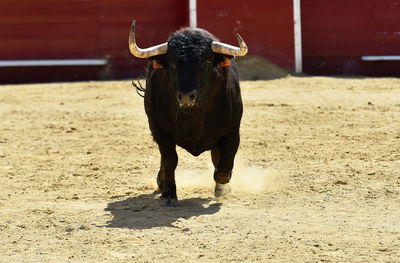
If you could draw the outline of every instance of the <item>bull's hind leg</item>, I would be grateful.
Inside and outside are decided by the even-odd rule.
[[[220,148],[217,146],[211,150],[211,155],[213,164],[215,169],[214,172],[214,179],[216,182],[215,190],[214,193],[216,197],[218,197],[229,194],[231,191],[231,190],[230,186],[226,183],[220,183],[221,180],[219,180],[220,178],[218,175],[217,171],[219,162],[220,160]],[[226,181],[226,177],[225,180],[223,181]]]
[[[216,197],[219,197],[230,193],[231,189],[228,184],[230,180],[232,175],[232,171],[234,163],[234,159],[237,152],[239,146],[240,138],[238,133],[234,133],[222,138],[218,145],[211,150],[211,155],[213,164],[215,168],[214,175],[214,179],[216,183],[215,191],[214,193]]]

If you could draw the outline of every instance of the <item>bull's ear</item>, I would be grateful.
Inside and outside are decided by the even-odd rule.
[[[230,55],[218,54],[220,53],[215,53],[215,57],[216,65],[218,65],[224,67],[229,66],[230,64],[230,59],[231,59],[234,57]]]
[[[234,57],[230,55],[218,54],[220,53],[214,53],[215,59],[216,64],[222,63],[226,61],[226,59],[230,60]]]
[[[159,56],[154,56],[149,58],[150,62],[151,61],[153,68],[161,68],[165,67],[165,55],[157,55]]]
[[[156,60],[151,61],[153,62],[153,68],[156,68],[154,69],[159,68],[163,68],[163,66]]]

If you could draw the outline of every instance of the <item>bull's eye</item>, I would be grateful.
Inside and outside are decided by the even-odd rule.
[[[168,66],[169,69],[174,70],[176,69],[176,64],[174,63],[169,63]]]
[[[207,61],[209,60],[202,62],[201,67],[204,69],[206,69],[210,67],[211,63],[211,61]]]

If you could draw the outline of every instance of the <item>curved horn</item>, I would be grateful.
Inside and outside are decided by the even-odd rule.
[[[235,34],[237,35],[238,42],[240,47],[236,47],[228,44],[216,41],[212,41],[212,50],[217,53],[225,54],[226,55],[239,56],[243,56],[247,54],[248,49],[246,44],[239,34]]]
[[[129,36],[129,48],[131,53],[136,57],[143,58],[147,58],[167,53],[167,43],[165,43],[148,48],[144,49],[139,48],[136,44],[135,37],[135,19],[132,23],[131,30]]]

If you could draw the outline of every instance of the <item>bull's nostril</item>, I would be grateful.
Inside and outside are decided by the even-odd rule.
[[[196,103],[198,96],[197,92],[193,91],[191,92],[186,94],[181,92],[177,92],[176,97],[178,104],[182,106],[182,105],[189,106],[194,106],[195,102]]]
[[[183,98],[182,94],[178,94],[177,98],[179,103],[181,103],[183,99]]]
[[[191,102],[194,102],[196,100],[196,96],[195,93],[192,93],[189,98]]]

